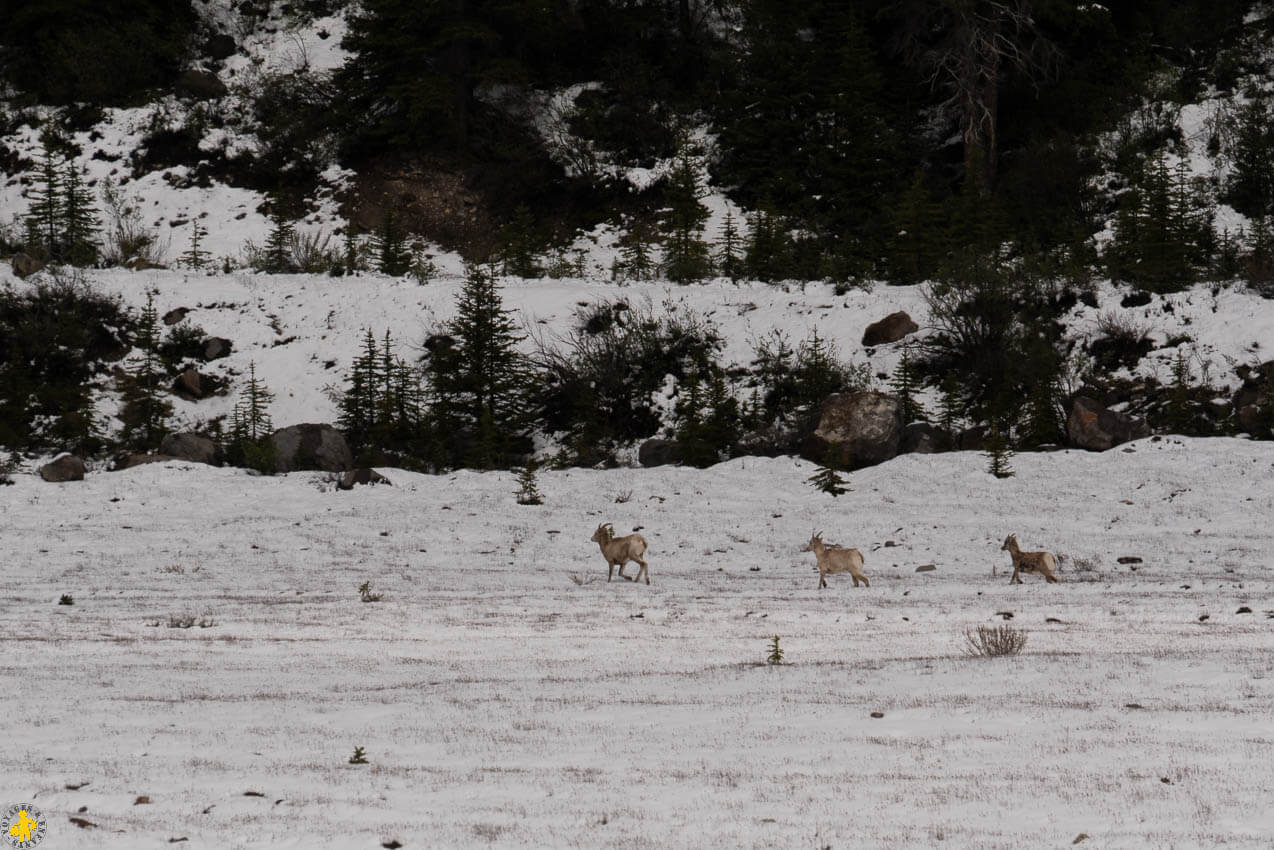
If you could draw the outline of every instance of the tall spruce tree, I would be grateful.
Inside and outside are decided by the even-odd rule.
[[[133,342],[139,353],[132,368],[125,379],[121,415],[123,425],[122,441],[131,447],[142,450],[154,450],[167,432],[168,420],[172,413],[172,404],[161,395],[165,372],[159,351],[160,341],[159,321],[153,294],[149,294],[147,303],[139,318]]]
[[[695,165],[684,153],[678,159],[675,167],[668,175],[665,189],[666,205],[661,214],[661,228],[664,238],[665,260],[665,273],[669,279],[681,284],[695,282],[707,276],[711,272],[707,246],[701,238],[710,211],[700,202],[704,194]]]
[[[232,411],[230,429],[224,448],[229,461],[264,473],[273,473],[276,468],[277,454],[270,438],[274,429],[268,407],[275,397],[262,380],[258,378],[255,369],[255,362],[250,362],[248,378]]]
[[[434,394],[432,410],[436,425],[450,442],[448,453],[450,465],[486,468],[503,467],[516,462],[529,448],[528,435],[530,423],[529,366],[515,347],[522,337],[516,331],[516,322],[504,308],[494,272],[488,267],[470,265],[465,285],[458,298],[457,313],[447,328],[456,346],[433,351],[428,368]]]
[[[1107,252],[1112,276],[1153,292],[1175,292],[1193,284],[1209,266],[1215,241],[1212,224],[1214,211],[1203,189],[1191,175],[1183,159],[1170,168],[1166,152],[1161,152],[1147,162],[1134,189],[1125,195],[1116,218],[1116,235]]]
[[[28,192],[30,203],[24,220],[28,250],[50,260],[60,259],[60,247],[63,230],[64,207],[60,157],[53,150],[46,134],[42,139],[40,156],[32,188]]]
[[[743,273],[743,240],[732,211],[728,211],[722,230],[715,259],[716,265],[720,274],[728,278],[733,282],[737,282]]]
[[[60,253],[65,260],[73,265],[86,266],[95,263],[98,258],[100,221],[92,193],[84,185],[79,167],[69,161],[64,168],[62,187],[62,230],[60,242]]]
[[[383,214],[380,228],[374,237],[377,265],[377,270],[384,274],[397,277],[407,273],[411,266],[411,255],[407,247],[406,235],[401,226],[397,213],[392,206],[387,206]]]

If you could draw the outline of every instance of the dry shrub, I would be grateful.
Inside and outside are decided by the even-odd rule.
[[[1027,642],[1027,634],[1024,630],[1005,625],[999,626],[979,626],[975,629],[968,629],[965,634],[965,652],[972,657],[995,657],[1016,655],[1021,652]]]

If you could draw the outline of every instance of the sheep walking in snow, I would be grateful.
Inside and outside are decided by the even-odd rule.
[[[1055,583],[1059,581],[1055,574],[1057,567],[1055,558],[1050,552],[1024,552],[1020,549],[1015,535],[1011,534],[1006,538],[1002,547],[1002,551],[1009,551],[1014,569],[1010,583],[1022,583],[1019,573],[1038,573],[1044,576],[1047,583]]]
[[[647,548],[647,542],[639,533],[615,538],[613,525],[605,523],[598,527],[590,540],[599,544],[602,553],[609,566],[608,581],[612,580],[615,566],[619,566],[619,575],[626,580],[631,578],[624,573],[625,565],[629,560],[639,564],[639,572],[630,580],[639,581],[644,575],[646,584],[650,584],[647,562],[642,557]]]

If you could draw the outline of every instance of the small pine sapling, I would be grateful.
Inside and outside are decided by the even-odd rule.
[[[379,602],[383,596],[379,593],[373,592],[371,581],[365,581],[360,585],[358,589],[360,596],[360,600],[364,603]]]
[[[1172,382],[1169,396],[1165,411],[1165,424],[1172,433],[1190,434],[1192,430],[1192,405],[1190,395],[1188,359],[1183,351],[1178,351],[1174,359],[1172,369]]]
[[[742,238],[732,211],[728,211],[722,231],[718,249],[715,259],[719,273],[729,278],[735,284],[743,274],[743,257]]]
[[[202,269],[209,261],[210,255],[202,249],[202,240],[209,233],[196,219],[193,224],[189,246],[181,256],[180,261],[189,268],[196,269]]]
[[[74,605],[74,601],[72,595],[68,594],[62,594],[59,600],[59,605],[68,606]]]
[[[286,217],[282,208],[282,204],[276,201],[273,205],[270,217],[272,227],[266,242],[260,264],[260,270],[272,273],[282,273],[294,271],[292,248],[295,238],[295,227]]]
[[[361,746],[356,746],[352,755],[347,762],[355,765],[368,764],[365,754],[365,748]]]
[[[538,467],[534,460],[530,460],[521,470],[518,477],[519,485],[519,490],[516,494],[518,505],[543,505],[543,498],[539,492],[536,472]]]
[[[383,214],[380,230],[376,236],[374,242],[376,252],[377,270],[384,274],[397,277],[409,272],[411,264],[411,255],[406,246],[406,236],[400,225],[395,211],[388,207]]]
[[[992,422],[991,429],[987,437],[986,447],[986,453],[988,457],[988,472],[997,478],[1004,478],[1011,477],[1014,473],[1010,466],[1009,461],[1014,453],[1008,448],[1008,441],[998,422]]]
[[[908,343],[903,348],[902,354],[891,381],[892,387],[901,407],[904,424],[927,421],[927,413],[916,397],[916,392],[920,389],[921,379],[917,365],[911,354],[912,345]]]
[[[766,659],[768,664],[773,665],[777,665],[783,663],[784,652],[780,645],[780,635],[774,635],[771,640],[769,646],[769,651]]]

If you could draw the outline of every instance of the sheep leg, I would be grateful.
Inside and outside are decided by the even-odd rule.
[[[608,574],[608,583],[613,579],[614,569],[614,563],[609,561],[608,562],[609,571]]]
[[[862,582],[865,587],[870,587],[870,583],[865,575],[859,575],[858,578],[860,578]]]
[[[650,583],[648,572],[648,563],[641,559],[637,559],[637,563],[641,565],[638,573],[635,578],[635,580],[640,581],[644,575],[645,578],[645,582],[648,586]]]
[[[828,586],[827,585],[824,573],[820,571],[819,589],[822,589]]]
[[[624,571],[627,562],[626,560],[619,562],[618,567],[618,572],[619,576],[625,580],[631,581],[632,579],[630,576],[626,575]]]
[[[1022,581],[1019,575],[1019,567],[1015,562],[1014,567],[1014,571],[1009,584],[1017,583],[1019,584],[1023,582]]]

